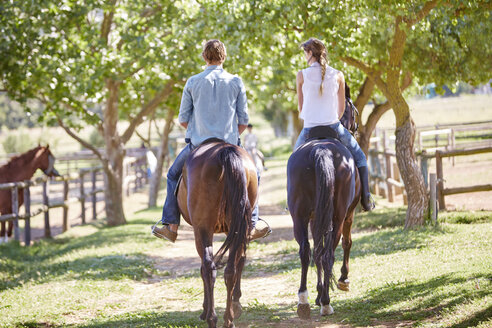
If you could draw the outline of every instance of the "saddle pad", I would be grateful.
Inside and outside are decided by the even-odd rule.
[[[313,140],[314,139],[318,139],[333,138],[338,139],[338,133],[333,129],[328,126],[315,126],[309,130],[307,141]]]

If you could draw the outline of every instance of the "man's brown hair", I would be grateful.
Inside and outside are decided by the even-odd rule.
[[[224,45],[221,41],[217,39],[213,39],[206,42],[203,47],[203,51],[202,54],[206,61],[210,63],[221,63],[225,61],[227,55],[225,46]]]

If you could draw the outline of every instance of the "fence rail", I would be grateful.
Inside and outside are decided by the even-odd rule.
[[[444,188],[444,184],[442,159],[446,157],[464,156],[471,155],[487,153],[492,152],[492,147],[485,147],[481,148],[477,148],[458,150],[441,151],[439,150],[435,152],[436,166],[437,182],[439,209],[445,209],[445,196],[448,195],[473,192],[488,191],[492,190],[492,184],[486,184],[462,187],[450,188]]]
[[[31,232],[30,219],[44,212],[44,237],[48,238],[52,236],[51,232],[49,210],[55,208],[63,207],[63,231],[67,231],[69,228],[68,214],[69,206],[80,201],[81,207],[81,211],[82,223],[85,223],[85,215],[86,209],[85,204],[85,200],[88,196],[92,196],[104,191],[104,188],[97,188],[96,185],[97,178],[96,177],[98,173],[102,172],[102,167],[95,167],[97,168],[85,169],[80,170],[78,174],[70,174],[52,179],[45,176],[39,177],[33,180],[12,183],[0,184],[0,190],[10,189],[12,194],[12,214],[0,215],[0,222],[14,220],[14,239],[19,240],[20,236],[18,220],[24,220],[25,244],[30,246],[31,240]],[[49,181],[55,181],[63,184],[63,196],[61,201],[50,202],[49,193]],[[42,185],[42,206],[35,211],[31,211],[31,187]],[[80,184],[80,194],[76,197],[68,197],[69,193],[69,182],[76,181]],[[92,174],[92,190],[88,193],[84,193],[84,176],[88,174]],[[19,214],[19,205],[18,196],[21,189],[23,190],[24,200],[24,214]],[[97,219],[96,209],[97,201],[97,197],[92,197],[93,220]]]
[[[70,206],[79,203],[81,212],[80,216],[82,224],[86,224],[87,214],[87,209],[86,202],[91,202],[90,207],[93,221],[97,219],[97,204],[99,201],[97,195],[104,192],[106,189],[100,186],[105,180],[102,167],[96,167],[79,169],[77,173],[73,173],[66,174],[60,177],[50,178],[43,176],[30,180],[0,184],[0,190],[11,190],[12,200],[12,213],[6,214],[0,216],[0,222],[13,220],[14,226],[14,240],[20,240],[19,220],[24,220],[24,238],[26,246],[31,244],[31,230],[30,219],[40,214],[44,213],[44,237],[48,238],[52,236],[50,221],[50,209],[59,208],[63,208],[62,229],[63,233],[70,228],[70,223],[68,219],[68,213]],[[124,162],[124,189],[127,195],[130,193],[130,184],[133,183],[135,191],[147,182],[146,161],[142,161],[142,158],[126,158]],[[32,187],[42,186],[41,197],[41,203],[35,204],[40,206],[35,210],[31,212],[31,205],[33,205],[31,194]],[[61,197],[50,196],[50,183],[63,185],[61,193]],[[19,191],[23,189],[24,203],[24,213],[19,213]],[[78,184],[75,188],[70,189],[70,183]],[[90,181],[86,178],[90,175]]]
[[[442,159],[447,157],[452,158],[454,166],[454,157],[480,154],[492,152],[492,139],[488,139],[476,142],[471,145],[467,145],[459,144],[465,149],[455,149],[456,145],[451,138],[448,138],[448,144],[444,147],[436,147],[423,149],[416,152],[416,156],[420,161],[421,170],[423,175],[425,184],[429,187],[429,175],[428,168],[430,160],[436,159],[436,195],[439,209],[445,209],[445,205],[444,196],[449,195],[492,190],[492,184],[486,184],[448,188],[444,188],[444,177]],[[396,193],[403,192],[403,202],[407,205],[407,201],[403,183],[396,164],[396,155],[394,151],[389,149],[394,138],[388,137],[385,130],[376,131],[376,136],[371,138],[371,144],[374,147],[369,149],[368,160],[371,169],[370,174],[372,181],[372,193],[385,197],[390,202],[394,202]],[[444,134],[454,138],[454,131],[463,131],[492,130],[490,121],[461,126],[452,125],[443,130],[436,130],[420,131],[419,139],[426,136],[436,136]],[[379,150],[382,146],[383,150]]]

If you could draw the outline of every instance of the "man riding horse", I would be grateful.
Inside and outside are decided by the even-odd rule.
[[[166,239],[175,242],[180,221],[180,215],[177,198],[175,192],[187,158],[194,149],[207,139],[218,138],[230,144],[238,144],[240,134],[247,128],[248,119],[246,91],[241,79],[225,71],[222,66],[226,58],[226,50],[224,44],[218,40],[209,40],[204,44],[202,56],[208,66],[204,71],[189,78],[184,87],[179,114],[179,121],[182,126],[187,129],[186,136],[188,143],[177,157],[167,173],[167,197],[163,208],[162,219],[163,227],[153,227],[152,232],[156,237]],[[250,236],[250,240],[264,237],[271,232],[269,226],[258,217],[258,205],[256,205],[252,217],[253,228]]]

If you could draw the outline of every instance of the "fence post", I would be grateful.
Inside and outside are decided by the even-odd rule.
[[[377,157],[376,159],[377,153],[377,148],[376,151],[376,156],[373,151],[369,150],[368,149],[369,160],[371,164],[372,178],[373,186],[372,193],[375,195],[379,195],[379,183],[378,170]]]
[[[387,153],[387,149],[385,148],[384,152],[386,168],[386,181],[388,193],[387,191],[388,202],[394,202],[393,186],[392,185],[389,181],[388,179],[393,177],[392,176],[392,175],[391,155]]]
[[[25,223],[24,227],[25,231],[25,246],[29,246],[31,242],[31,238],[30,219],[31,210],[30,207],[31,203],[30,194],[30,186],[28,183],[27,185],[24,189],[24,202],[25,214],[26,216],[24,221]]]
[[[70,227],[68,220],[68,210],[69,208],[67,203],[69,190],[69,183],[68,178],[63,180],[63,232],[66,232]]]
[[[85,200],[84,181],[84,173],[81,169],[79,172],[79,177],[80,183],[79,188],[80,186],[80,198],[79,198],[81,205],[81,214],[82,224],[85,224],[86,222],[85,209]]]
[[[421,170],[426,188],[428,187],[428,160],[426,156],[427,154],[425,150],[422,150],[421,155]]]
[[[398,165],[395,161],[394,163],[393,161],[392,166],[393,172],[392,170],[393,179],[399,182],[403,182],[402,181],[400,174]],[[395,197],[397,195],[403,194],[403,192],[404,188],[397,186],[395,186],[394,189],[394,193]]]
[[[430,215],[433,223],[437,225],[437,220],[436,199],[436,174],[432,173],[430,175]]]
[[[455,148],[455,137],[454,128],[452,128],[451,131],[451,149],[454,150]],[[452,164],[454,168],[455,165],[455,156],[452,156]]]
[[[437,195],[438,193],[439,209],[444,211],[445,207],[445,203],[443,191],[443,171],[442,162],[441,151],[437,150],[435,154],[436,158],[436,164],[437,184],[438,190]]]
[[[435,134],[435,148],[437,149],[439,146],[439,134]],[[435,126],[435,130],[438,130],[439,129],[439,125],[436,124]]]
[[[49,208],[48,187],[48,180],[45,178],[43,182],[43,200],[44,220],[45,221],[44,234],[45,238],[51,238],[51,234],[49,212]]]
[[[11,205],[12,207],[12,212],[15,216],[14,221],[13,219],[14,231],[14,239],[18,241],[20,240],[19,223],[18,217],[19,211],[18,213],[19,208],[18,195],[18,189],[17,184],[15,187],[11,189],[12,201]]]
[[[92,187],[92,198],[91,196],[92,204],[92,214],[93,220],[96,220],[97,218],[97,210],[96,206],[97,202],[96,187],[96,175],[97,173],[94,169],[91,173]]]

